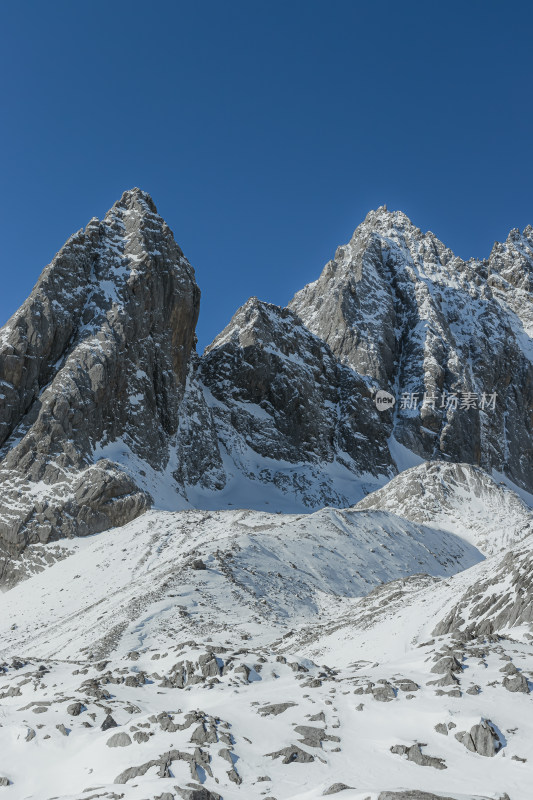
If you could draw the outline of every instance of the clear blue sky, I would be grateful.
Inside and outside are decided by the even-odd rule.
[[[533,223],[533,4],[495,0],[361,2],[357,0],[196,0],[167,2],[31,0],[0,5],[1,104],[0,324],[4,323],[30,291],[39,274],[68,236],[94,216],[102,216],[124,190],[137,185],[150,192],[196,271],[203,298],[199,331],[200,351],[229,320],[235,309],[251,295],[283,305],[307,282],[315,279],[338,245],[347,241],[368,210],[384,203],[404,211],[422,228],[432,230],[462,257],[487,257],[494,240],[505,238],[510,228]]]

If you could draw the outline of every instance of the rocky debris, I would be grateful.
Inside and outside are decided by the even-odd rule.
[[[470,732],[460,731],[455,734],[455,738],[469,750],[485,757],[493,757],[502,747],[499,736],[492,724],[489,720],[483,720],[471,728]]]
[[[500,631],[516,626],[533,624],[533,605],[531,601],[533,566],[533,534],[504,553],[487,561],[486,566],[459,596],[450,611],[438,621],[433,631],[434,636],[451,634],[463,636],[467,641],[495,635]],[[517,685],[523,683],[517,680]]]
[[[287,702],[283,703],[271,704],[260,707],[256,710],[262,716],[276,716],[285,712],[289,708],[297,706],[297,703],[293,702]],[[314,718],[310,718],[312,722]],[[318,720],[318,714],[316,718]],[[325,721],[324,719],[321,721]]]
[[[416,743],[410,746],[400,745],[395,745],[390,748],[392,753],[400,755],[405,755],[409,761],[421,766],[433,767],[440,770],[446,769],[446,765],[443,759],[426,755],[422,753],[421,749],[424,745]]]
[[[301,738],[299,741],[306,746],[316,748],[322,748],[322,741],[341,742],[339,737],[327,734],[325,728],[303,725],[299,725],[294,728],[295,733],[299,734]]]
[[[85,710],[85,706],[80,702],[78,701],[67,706],[67,713],[71,716],[78,716]]]
[[[0,777],[0,787],[6,787],[10,785],[12,785],[12,783],[7,777],[1,776]]]
[[[110,714],[107,714],[106,718],[104,720],[101,725],[101,730],[104,731],[114,727],[118,727],[116,722]]]
[[[225,664],[212,653],[208,652],[200,655],[196,661],[186,660],[177,662],[172,668],[169,673],[162,678],[160,685],[163,688],[178,688],[182,689],[192,685],[203,683],[207,680],[217,678],[233,669],[233,665],[229,662]]]
[[[157,759],[153,759],[137,767],[131,767],[125,770],[115,779],[114,783],[119,784],[125,784],[131,780],[144,775],[153,767],[158,767],[158,777],[172,777],[170,771],[173,761],[183,761],[187,763],[190,769],[192,778],[198,779],[197,767],[198,767],[212,777],[212,771],[210,765],[210,757],[199,748],[195,748],[194,753],[172,750],[165,753]]]
[[[403,791],[389,791],[381,792],[378,796],[378,800],[454,800],[456,799],[441,794],[437,795],[433,793],[419,790],[405,790]],[[478,796],[477,800],[485,800]],[[490,800],[487,797],[486,800]]]
[[[123,732],[119,732],[111,736],[106,742],[107,746],[112,748],[119,747],[125,747],[131,745],[132,741],[130,737],[127,733]]]
[[[216,793],[209,790],[202,786],[197,787],[185,788],[175,787],[175,789],[182,800],[222,800],[222,797]]]
[[[310,763],[315,760],[313,756],[296,745],[290,745],[276,752],[265,754],[275,759],[282,758],[282,764],[299,763]]]
[[[339,793],[345,790],[353,789],[355,787],[351,787],[343,783],[338,782],[333,784],[327,789],[323,792],[323,796],[328,796]]]
[[[521,672],[516,672],[516,674],[508,675],[504,678],[503,683],[504,688],[511,692],[515,692],[529,694],[530,692],[528,681],[526,677]]]
[[[200,559],[194,559],[191,564],[191,568],[195,570],[206,570],[207,568],[206,564]]]

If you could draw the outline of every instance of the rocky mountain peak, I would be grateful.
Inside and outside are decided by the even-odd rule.
[[[155,467],[161,467],[168,457],[168,439],[178,429],[180,404],[199,311],[199,294],[193,271],[148,194],[136,189],[125,193],[100,222],[97,218],[69,239],[42,274],[30,296],[3,329],[0,344],[0,377],[4,401],[0,407],[0,428],[3,445],[0,478],[3,482],[1,537],[12,555],[34,538],[63,535],[80,528],[76,505],[82,502],[87,530],[110,526],[114,498],[130,497],[119,512],[131,518],[149,503],[129,478],[105,464],[93,466],[94,452],[107,443],[120,441]],[[72,500],[73,486],[78,486],[79,497]],[[81,470],[91,470],[79,484]],[[92,485],[90,502],[87,498],[87,485]]]
[[[338,359],[367,378],[371,385],[394,393],[397,400],[393,415],[394,435],[402,444],[425,459],[448,458],[506,472],[523,488],[532,488],[533,435],[531,430],[533,365],[533,308],[528,287],[532,259],[528,237],[513,235],[502,248],[496,248],[488,262],[460,260],[431,233],[422,234],[404,214],[380,209],[369,214],[347,245],[337,249],[334,260],[328,263],[318,280],[297,293],[289,305],[312,332],[326,342]],[[494,398],[494,408],[487,409],[486,398]]]

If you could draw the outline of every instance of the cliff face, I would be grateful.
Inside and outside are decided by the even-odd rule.
[[[505,244],[496,244],[488,261],[462,261],[430,233],[423,234],[404,214],[381,208],[367,216],[346,246],[339,248],[317,281],[300,291],[289,304],[311,331],[328,343],[339,360],[370,379],[373,385],[393,392],[398,398],[394,420],[395,438],[425,459],[445,458],[506,472],[518,485],[531,490],[533,483],[533,351],[531,341],[533,318],[531,291],[533,268],[533,232],[529,226],[523,233],[513,230]]]
[[[94,532],[130,520],[149,506],[150,498],[126,475],[109,461],[95,461],[94,450],[109,442],[127,441],[130,450],[158,469],[168,461],[169,441],[179,426],[179,411],[199,308],[199,293],[192,270],[148,195],[138,190],[126,192],[101,221],[93,218],[84,231],[75,233],[44,271],[30,297],[2,330],[0,342],[0,377],[3,399],[0,407],[1,463],[0,539],[10,555],[15,555],[28,543],[69,535]]]

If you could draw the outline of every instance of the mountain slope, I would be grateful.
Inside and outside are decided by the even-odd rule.
[[[298,292],[289,305],[310,330],[327,342],[338,359],[367,377],[372,385],[394,392],[398,400],[391,423],[398,441],[425,459],[446,458],[479,465],[489,472],[494,468],[508,475],[518,485],[530,491],[533,485],[533,434],[531,423],[533,408],[533,364],[531,358],[531,278],[533,262],[531,227],[522,232],[513,231],[505,245],[496,244],[489,261],[462,261],[429,232],[424,234],[401,212],[390,212],[384,207],[369,213],[346,246],[338,248],[334,259],[327,264],[318,280]]]
[[[49,657],[74,658],[89,647],[103,659],[116,649],[134,649],[153,637],[160,647],[178,637],[187,640],[190,627],[221,640],[238,631],[262,641],[276,636],[286,625],[316,619],[335,598],[360,597],[382,583],[419,572],[445,577],[483,560],[479,551],[453,534],[409,522],[386,512],[325,509],[310,515],[280,515],[249,511],[149,513],[125,526],[93,537],[62,544],[64,558],[1,596],[1,637],[5,653],[30,652]],[[193,561],[201,560],[208,569],[194,569]],[[42,611],[34,606],[33,596],[41,597]],[[29,565],[33,564],[31,548],[26,554]],[[16,616],[18,626],[12,632],[10,625]]]
[[[402,472],[381,489],[369,495],[357,504],[356,509],[380,509],[392,512],[406,519],[452,532],[468,541],[487,555],[503,550],[533,533],[533,513],[516,494],[506,487],[498,484],[479,468],[466,464],[454,464],[439,462],[427,462],[419,466]]]
[[[501,639],[460,625],[432,634],[462,594],[497,574],[515,584],[518,601],[532,566],[516,554],[531,551],[532,536],[521,543],[512,560],[499,555],[452,575],[481,556],[458,537],[410,523],[381,511],[326,511],[292,517],[254,512],[150,512],[120,529],[57,546],[73,553],[0,597],[3,665],[0,677],[2,775],[13,784],[9,791],[39,800],[52,797],[144,800],[165,797],[234,800],[239,797],[316,800],[334,787],[346,800],[480,800],[528,800],[532,766],[529,754],[533,732],[528,677],[533,675],[533,649],[522,616],[507,617]],[[411,574],[420,567],[444,578]],[[403,577],[388,584],[380,581],[395,574]]]

